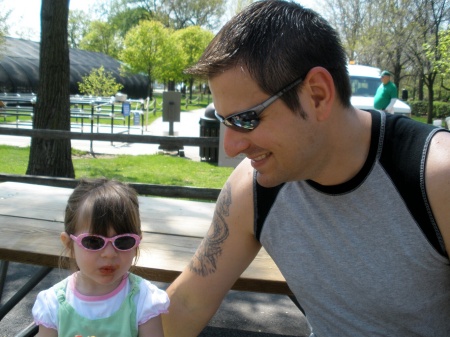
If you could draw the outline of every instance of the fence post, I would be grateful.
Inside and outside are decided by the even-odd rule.
[[[92,100],[91,105],[91,134],[93,134],[94,120],[94,114],[95,104]],[[93,140],[90,140],[90,151],[92,155],[94,153],[93,148]]]

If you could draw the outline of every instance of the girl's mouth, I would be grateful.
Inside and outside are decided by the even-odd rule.
[[[105,266],[100,268],[99,267],[100,273],[105,274],[111,274],[115,272],[116,268],[113,266]]]

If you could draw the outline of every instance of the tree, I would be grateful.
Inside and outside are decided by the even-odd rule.
[[[435,63],[435,67],[437,71],[442,77],[444,79],[448,79],[450,72],[450,28],[447,27],[447,29],[439,32],[440,43],[438,47],[438,51],[441,56],[440,60]],[[442,80],[442,87],[450,92],[450,87],[446,87]],[[427,56],[430,57],[429,52]]]
[[[89,26],[91,21],[87,13],[82,10],[72,10],[74,11],[69,11],[68,28],[69,46],[72,48],[79,48],[79,44],[83,37],[87,34]]]
[[[88,95],[97,96],[110,96],[116,94],[119,90],[123,88],[122,84],[116,82],[116,79],[113,77],[111,72],[105,72],[104,68],[102,65],[100,68],[92,69],[89,75],[82,77],[82,82],[78,83],[80,92]]]
[[[193,25],[197,25],[207,29],[214,29],[218,27],[225,8],[226,0],[192,0],[188,1],[180,0],[114,0],[110,6],[102,6],[104,13],[117,9],[112,9],[114,3],[119,3],[123,11],[124,8],[143,9],[149,13],[152,20],[159,21],[165,26],[169,28],[178,29]]]
[[[69,88],[70,72],[68,38],[67,29],[69,0],[60,1],[42,0],[41,11],[41,35],[40,58],[38,95],[33,122],[33,129],[70,130],[70,93]],[[70,139],[61,140],[36,138],[32,137],[28,167],[26,173],[30,175],[42,175],[75,178],[74,170],[71,155],[71,143]]]
[[[219,25],[221,16],[222,16],[226,2],[225,0],[192,0],[188,1],[182,0],[173,0],[169,1],[162,1],[161,11],[167,14],[170,19],[170,25],[175,29],[180,29],[194,25],[203,27],[207,29],[214,29]]]
[[[416,56],[417,61],[422,63],[422,70],[423,68],[422,79],[424,84],[428,90],[428,110],[427,123],[431,124],[433,116],[434,86],[438,73],[438,67],[442,59],[442,55],[440,52],[441,37],[440,32],[443,24],[449,19],[450,11],[450,3],[446,0],[417,0],[416,4],[417,12],[422,14],[416,18],[422,28],[421,33],[424,39],[423,44],[424,52],[423,50],[422,55],[418,54]]]
[[[124,38],[127,32],[133,27],[139,24],[140,21],[145,20],[151,20],[151,14],[143,8],[139,7],[133,8],[125,7],[125,9],[121,11],[117,10],[116,12],[110,14],[108,21],[114,28],[117,34],[122,38]]]
[[[370,9],[370,3],[363,0],[325,0],[326,6],[328,10],[327,15],[331,24],[337,29],[339,33],[348,56],[349,60],[356,60],[359,53],[359,42],[363,35],[363,29],[368,12]]]
[[[120,54],[120,58],[124,63],[123,72],[142,73],[147,75],[149,79],[149,97],[152,98],[153,90],[152,84],[154,80],[155,69],[162,67],[168,60],[164,58],[164,52],[169,39],[170,31],[164,27],[162,23],[155,21],[142,21],[140,24],[132,28],[125,37],[124,42],[124,48]]]
[[[0,13],[0,45],[4,43],[4,38],[8,33],[8,28],[7,21],[9,16],[11,12],[11,10],[7,11],[5,11]],[[0,5],[2,4],[3,0],[0,0]],[[0,48],[0,57],[2,53]]]
[[[175,84],[183,79],[183,70],[185,69],[184,64],[184,58],[183,51],[181,46],[175,38],[174,34],[175,32],[169,29],[168,30],[169,34],[165,42],[161,47],[160,52],[160,59],[161,61],[158,66],[154,68],[154,79],[168,84],[168,91],[175,91]]]
[[[106,22],[96,20],[91,22],[87,33],[81,40],[79,45],[80,49],[97,52],[103,53],[112,57],[117,58],[120,52],[122,45],[121,39],[117,38],[114,29],[112,25]]]
[[[214,36],[212,32],[205,30],[198,26],[191,26],[174,32],[174,35],[177,45],[181,46],[184,61],[183,66],[183,70],[195,64],[199,59],[203,52]],[[189,98],[192,99],[192,89],[194,80],[193,76],[188,76],[189,90]]]

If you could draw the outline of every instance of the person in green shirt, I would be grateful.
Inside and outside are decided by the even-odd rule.
[[[377,90],[376,94],[374,98],[374,108],[376,109],[385,111],[390,113],[394,113],[394,106],[395,102],[398,97],[398,93],[396,85],[391,81],[391,73],[385,70],[381,74],[381,83]]]

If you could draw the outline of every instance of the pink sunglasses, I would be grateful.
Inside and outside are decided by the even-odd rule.
[[[128,251],[138,246],[140,242],[140,238],[138,235],[129,233],[119,235],[109,238],[99,235],[87,233],[84,233],[77,236],[71,234],[70,238],[75,241],[77,245],[89,251],[96,251],[101,250],[106,247],[107,243],[111,242],[114,248],[119,251]]]

